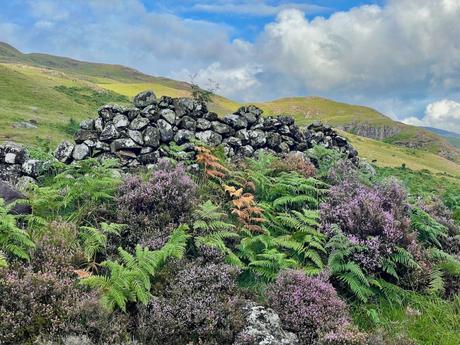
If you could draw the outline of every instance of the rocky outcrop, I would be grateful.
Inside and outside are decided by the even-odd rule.
[[[390,137],[394,136],[400,133],[401,129],[396,126],[388,126],[384,125],[382,126],[374,125],[366,123],[351,123],[353,124],[348,124],[340,126],[338,128],[353,134],[373,139],[378,140],[383,140]]]
[[[288,332],[283,329],[281,323],[279,316],[272,309],[264,307],[251,302],[245,307],[246,317],[246,327],[240,332],[234,345],[295,345],[299,344],[297,336],[293,333]]]
[[[233,113],[222,117],[207,110],[206,105],[189,98],[173,98],[164,96],[157,99],[152,91],[145,91],[134,97],[134,107],[121,107],[117,105],[106,105],[99,109],[97,118],[83,121],[73,143],[63,141],[56,150],[55,156],[60,162],[69,163],[92,157],[119,159],[123,167],[133,167],[155,163],[160,157],[169,155],[168,145],[174,144],[183,146],[183,151],[176,156],[188,158],[193,157],[194,145],[199,142],[211,146],[223,146],[225,154],[231,159],[254,156],[263,149],[281,155],[294,151],[303,151],[317,144],[343,151],[351,158],[357,157],[357,153],[345,138],[339,136],[331,127],[316,123],[306,127],[298,127],[291,116],[283,115],[272,117],[262,117],[262,110],[252,105],[242,107]]]

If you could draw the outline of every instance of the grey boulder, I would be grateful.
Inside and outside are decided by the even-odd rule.
[[[133,102],[134,106],[138,108],[144,108],[155,103],[156,103],[156,96],[153,91],[149,90],[145,91],[138,94],[134,97]]]
[[[221,135],[210,130],[207,130],[202,132],[198,132],[195,134],[196,138],[203,142],[204,144],[212,146],[217,146],[222,143],[222,137]]]
[[[76,144],[72,154],[73,159],[78,161],[87,158],[91,155],[91,151],[89,147],[85,144],[78,144],[77,146]]]
[[[54,153],[55,158],[59,161],[63,163],[69,163],[72,159],[72,155],[75,145],[72,144],[66,141],[64,141],[59,144]]]

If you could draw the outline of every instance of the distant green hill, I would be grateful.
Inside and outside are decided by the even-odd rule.
[[[35,143],[38,138],[49,139],[53,144],[70,137],[72,122],[95,116],[95,112],[99,105],[110,102],[127,103],[136,93],[151,88],[159,96],[164,95],[175,97],[190,96],[190,84],[166,78],[150,76],[125,66],[83,62],[68,58],[42,54],[24,54],[8,44],[0,43],[0,140],[13,140],[25,143]],[[342,103],[318,97],[291,97],[258,104],[267,115],[285,113],[294,115],[299,123],[304,124],[319,120],[358,136],[350,135],[360,150],[362,156],[385,166],[400,165],[404,162],[416,169],[430,169],[438,173],[442,171],[460,175],[460,166],[438,156],[446,157],[453,161],[460,162],[460,150],[452,145],[444,138],[425,129],[398,123],[371,108]],[[220,96],[214,96],[208,108],[220,114],[232,112],[242,104]],[[23,128],[22,124],[31,122],[38,128]],[[382,140],[376,141],[361,137]],[[427,152],[431,154],[428,159]]]

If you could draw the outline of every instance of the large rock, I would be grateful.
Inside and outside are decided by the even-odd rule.
[[[12,142],[6,142],[0,146],[0,160],[8,164],[23,164],[28,158],[27,152],[23,146]]]
[[[118,131],[114,125],[112,124],[108,124],[103,130],[99,137],[99,140],[104,141],[111,141],[116,139],[119,138],[120,135]]]
[[[128,130],[127,133],[130,138],[138,144],[140,145],[144,145],[144,141],[142,133],[140,131],[132,130]]]
[[[153,91],[149,90],[145,91],[138,94],[134,97],[133,102],[134,106],[138,108],[144,108],[148,106],[156,103],[156,96]]]
[[[133,130],[141,130],[145,128],[149,123],[149,119],[146,118],[141,116],[139,116],[132,120],[132,121],[130,124],[129,128]]]
[[[253,131],[249,131],[250,141],[251,146],[255,147],[253,148],[258,148],[263,147],[266,143],[266,139],[267,137],[264,131],[260,130],[251,130]]]
[[[176,114],[173,110],[169,109],[162,109],[160,112],[160,116],[169,123],[169,124],[174,125],[176,121]]]
[[[159,146],[160,144],[161,135],[159,129],[155,127],[149,126],[144,130],[143,134],[144,144],[148,146],[155,147],[155,148]]]
[[[95,141],[98,139],[98,135],[97,131],[93,130],[80,129],[75,135],[75,142],[78,143],[82,143],[87,140],[91,140]]]
[[[219,134],[224,135],[230,135],[232,132],[233,131],[231,127],[224,123],[218,121],[214,121],[210,124],[212,124],[212,129]]]
[[[114,140],[111,144],[111,151],[114,152],[118,152],[122,150],[124,150],[134,152],[140,152],[142,148],[141,146],[137,144],[131,139],[127,138],[122,138],[124,139],[118,139]]]
[[[251,302],[244,309],[246,313],[246,327],[240,332],[234,345],[296,345],[300,344],[297,336],[293,333],[288,332],[282,328],[281,320],[278,315],[272,309],[257,305]]]
[[[59,161],[63,163],[69,163],[72,159],[72,155],[75,145],[72,144],[66,141],[64,141],[59,144],[54,153],[55,158]]]
[[[33,177],[38,177],[43,171],[44,162],[39,160],[30,159],[28,160],[22,164],[22,170],[24,174]]]
[[[189,130],[184,129],[180,129],[175,135],[174,137],[174,141],[179,145],[188,142],[195,137],[194,132]]]
[[[204,144],[212,146],[217,146],[222,143],[222,137],[221,135],[210,130],[207,130],[202,132],[198,132],[195,134],[196,138],[203,142]]]
[[[174,135],[173,127],[166,120],[160,119],[157,123],[158,128],[160,132],[161,140],[163,142],[167,143],[171,141],[173,139]]]
[[[85,144],[78,144],[77,146],[76,144],[72,154],[72,158],[77,161],[85,159],[91,156],[91,151],[89,147]]]
[[[244,117],[235,114],[231,114],[224,117],[224,119],[225,123],[226,123],[232,127],[237,130],[240,129],[246,128],[248,125],[248,120]]]
[[[4,200],[5,204],[9,204],[15,202],[19,200],[25,200],[26,196],[20,192],[18,190],[8,183],[0,180],[0,198]],[[31,214],[31,206],[17,203],[10,211],[11,214]]]
[[[115,127],[115,128],[119,129],[128,127],[130,123],[129,124],[129,120],[127,116],[121,114],[117,114],[113,119],[113,123]]]
[[[211,128],[211,123],[210,121],[203,118],[198,118],[196,122],[196,126],[197,130],[207,130]]]
[[[84,130],[93,130],[94,128],[94,120],[92,119],[88,119],[81,122],[80,123],[80,128]]]
[[[197,130],[196,129],[196,121],[192,118],[189,116],[183,116],[180,120],[179,124],[179,128],[188,130],[193,131]]]

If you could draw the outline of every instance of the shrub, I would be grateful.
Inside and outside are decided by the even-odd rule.
[[[409,206],[406,201],[406,192],[396,180],[390,179],[374,186],[366,186],[354,180],[347,180],[331,188],[328,200],[321,205],[321,213],[322,229],[330,238],[335,234],[334,227],[338,227],[352,244],[362,247],[362,251],[355,251],[352,258],[371,274],[379,271],[382,266],[382,259],[386,256],[395,252],[397,245],[406,248],[410,241],[410,219],[408,215]]]
[[[359,344],[362,340],[362,335],[358,334],[351,326],[345,303],[340,299],[332,285],[320,278],[307,277],[302,271],[287,270],[282,272],[275,283],[269,287],[267,295],[268,304],[278,313],[285,329],[297,334],[302,344]]]
[[[50,223],[43,237],[38,240],[36,246],[30,265],[34,272],[39,272],[56,274],[60,277],[75,277],[74,269],[85,262],[84,252],[78,244],[78,231],[76,226],[70,223],[67,223],[54,221]]]
[[[116,162],[112,160],[107,160],[100,162],[94,159],[87,159],[71,165],[65,165],[61,166],[62,171],[58,174],[46,180],[44,186],[38,187],[37,185],[29,195],[34,216],[50,220],[62,217],[69,221],[79,222],[86,218],[90,218],[95,212],[101,204],[110,204],[113,200],[120,182],[120,179],[116,177],[117,173],[114,169]]]
[[[118,315],[109,315],[100,308],[97,295],[93,292],[87,292],[76,287],[74,279],[68,277],[63,278],[51,272],[33,272],[30,268],[16,267],[12,269],[0,270],[0,343],[24,343],[31,342],[39,336],[46,336],[57,339],[66,335],[87,335],[97,342],[111,343],[119,341],[124,338],[124,325],[127,321]]]
[[[119,189],[119,196],[117,200],[118,222],[129,225],[121,234],[123,247],[133,248],[139,243],[152,249],[156,249],[162,246],[175,226],[188,219],[195,200],[196,185],[186,172],[184,167],[181,163],[174,166],[168,160],[161,160],[150,178],[146,182],[140,176],[131,176],[126,179]]]
[[[276,159],[271,163],[271,167],[273,168],[275,172],[291,172],[293,171],[306,178],[315,176],[316,170],[315,166],[311,162],[307,161],[303,154],[288,154],[285,158],[281,159]]]
[[[170,271],[175,275],[166,281],[164,288],[146,307],[141,307],[138,318],[138,338],[141,342],[151,344],[232,344],[233,339],[242,327],[244,320],[241,305],[242,300],[238,297],[234,281],[239,272],[237,268],[223,264],[207,263],[196,262],[190,263],[179,262],[171,266]]]

